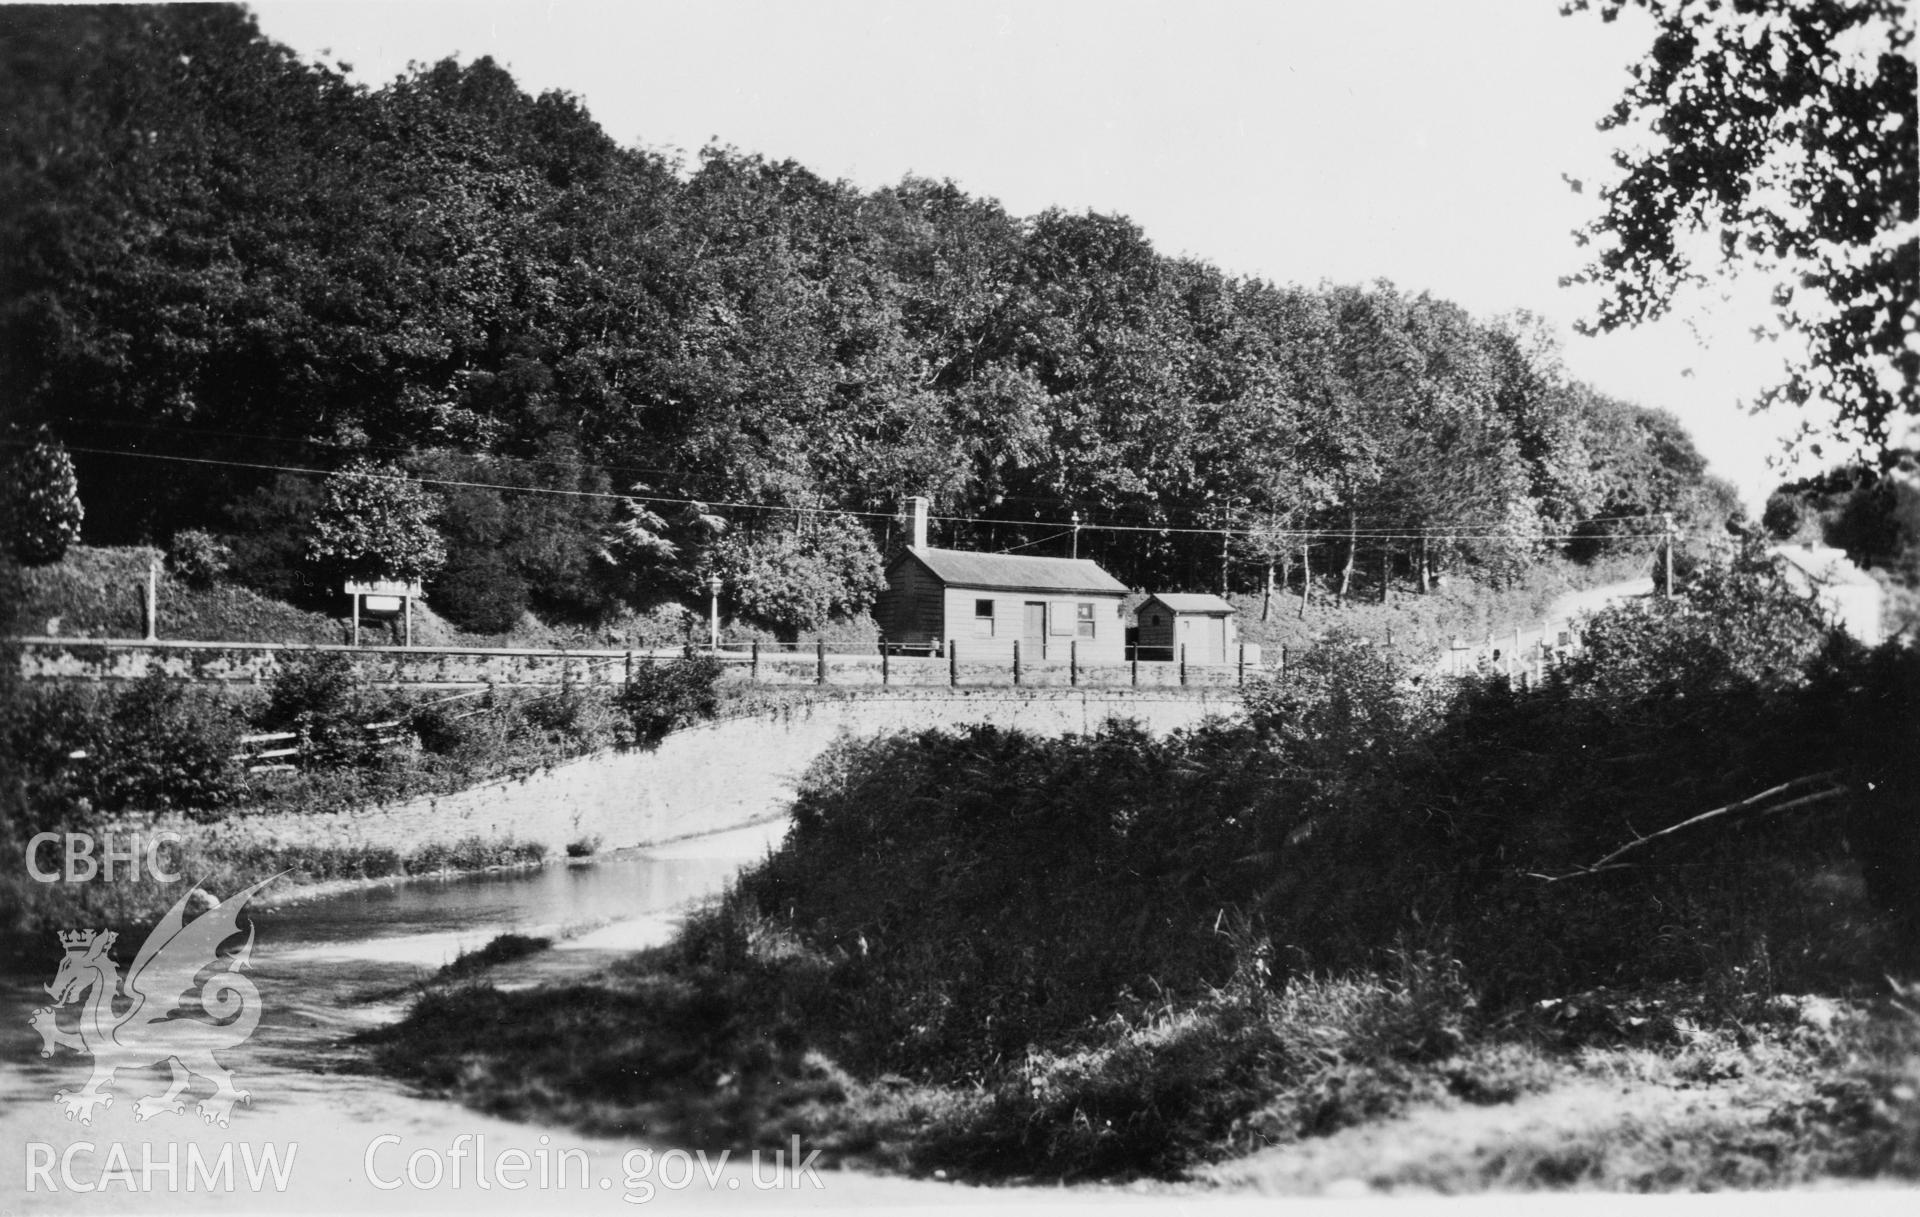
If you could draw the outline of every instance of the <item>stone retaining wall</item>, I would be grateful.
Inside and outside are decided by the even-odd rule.
[[[613,684],[623,681],[629,668],[670,660],[673,656],[639,651],[365,647],[165,641],[30,638],[17,640],[22,672],[29,679],[92,681],[134,680],[155,672],[177,679],[229,685],[261,684],[271,679],[286,660],[328,653],[347,654],[367,681],[388,687],[459,688],[484,686],[556,686],[564,683]],[[1011,663],[971,661],[963,650],[958,665],[941,658],[829,653],[824,659],[824,683],[835,686],[923,688],[1012,687],[1016,683]],[[1074,666],[1066,661],[1024,662],[1017,683],[1024,687],[1156,688],[1236,686],[1242,676],[1237,664],[1208,666],[1160,661]],[[777,686],[821,684],[822,660],[817,653],[767,650],[754,659],[741,652],[726,653],[727,680]],[[1248,678],[1261,673],[1257,665],[1247,666]]]

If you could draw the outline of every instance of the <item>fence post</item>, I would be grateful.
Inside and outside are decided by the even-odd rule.
[[[1014,639],[1012,645],[1012,677],[1013,685],[1017,687],[1021,684],[1021,655],[1020,640]]]
[[[827,674],[826,651],[824,639],[816,641],[816,683],[822,685],[828,684]]]
[[[1237,686],[1244,688],[1246,664],[1246,644],[1240,643],[1238,649],[1238,661]]]
[[[957,688],[958,678],[957,640],[949,639],[947,643],[947,654],[949,661],[949,682],[950,688]]]
[[[1288,656],[1288,646],[1284,643],[1280,645],[1276,673],[1277,677],[1284,678],[1286,672]]]
[[[889,651],[883,639],[880,644],[881,672],[883,688],[890,683]]]
[[[1179,682],[1182,687],[1187,686],[1187,646],[1184,642],[1179,647]]]
[[[150,560],[147,580],[142,597],[144,633],[145,641],[157,641],[157,593],[158,563]]]
[[[634,663],[634,653],[630,648],[625,654],[624,670],[625,674],[625,682],[630,685],[633,683]]]
[[[1070,686],[1078,686],[1077,639],[1070,641],[1069,648],[1070,672]]]
[[[1139,674],[1138,644],[1133,649],[1131,660],[1131,686],[1138,687],[1139,682],[1138,678]]]

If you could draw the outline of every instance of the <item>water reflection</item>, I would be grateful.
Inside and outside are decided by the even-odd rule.
[[[638,949],[665,941],[689,907],[720,892],[742,866],[764,856],[785,829],[783,820],[645,850],[529,870],[403,882],[251,911],[256,931],[251,972],[263,993],[263,1020],[245,1052],[259,1065],[321,1068],[341,1053],[350,1033],[396,1017],[408,986],[504,932],[557,939],[555,949],[509,965],[490,978],[513,986],[582,975]],[[48,1001],[40,983],[50,976],[59,956],[49,934],[45,975],[0,977],[0,1053],[32,1074],[72,1068],[70,1054],[40,1062],[38,1037],[26,1026],[26,1015]],[[117,957],[130,960],[138,945],[130,944]]]

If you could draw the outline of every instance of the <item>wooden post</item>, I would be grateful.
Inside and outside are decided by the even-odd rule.
[[[352,620],[351,645],[357,648],[360,644],[360,597],[357,593],[352,596],[353,603]]]
[[[412,623],[412,615],[411,611],[412,601],[412,595],[405,595],[402,597],[403,603],[403,615],[404,623],[403,646],[412,647],[411,627]]]
[[[624,678],[626,684],[631,685],[633,681],[634,667],[634,652],[629,648],[625,653],[624,662]]]
[[[880,644],[881,672],[883,688],[890,683],[890,670],[888,649],[883,639]]]
[[[1277,677],[1284,677],[1286,672],[1287,665],[1288,651],[1286,644],[1281,644],[1279,650],[1276,672]]]
[[[1243,688],[1245,683],[1246,663],[1246,644],[1240,643],[1238,649],[1238,662],[1237,685]]]
[[[1078,686],[1077,638],[1069,642],[1070,686]]]
[[[1139,670],[1138,645],[1136,645],[1133,652],[1131,660],[1131,685],[1138,688],[1139,682]]]
[[[143,600],[143,612],[145,635],[147,641],[157,641],[157,597],[158,563],[150,560],[146,585]]]
[[[1663,540],[1664,560],[1664,595],[1670,599],[1673,595],[1673,526],[1671,513],[1663,513],[1664,536]]]
[[[1310,559],[1310,546],[1303,544],[1302,552],[1303,581],[1299,617],[1304,620],[1307,615],[1310,601],[1311,574]]]
[[[1220,594],[1222,598],[1227,597],[1229,590],[1229,554],[1230,530],[1227,526],[1228,522],[1223,515],[1222,540],[1222,546],[1220,556]]]
[[[957,641],[950,639],[947,644],[947,653],[949,660],[949,680],[950,688],[957,688],[958,677]]]
[[[828,684],[827,671],[826,652],[824,640],[816,640],[816,683],[822,685]]]
[[[1015,686],[1019,686],[1021,682],[1021,651],[1020,640],[1014,639],[1012,645],[1012,681]]]
[[[1179,682],[1182,687],[1187,686],[1187,644],[1181,643],[1179,647]]]

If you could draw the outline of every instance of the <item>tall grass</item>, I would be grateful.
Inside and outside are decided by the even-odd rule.
[[[121,929],[149,926],[194,884],[222,897],[275,875],[283,877],[263,894],[266,900],[278,899],[297,887],[319,883],[413,877],[539,864],[547,857],[545,844],[506,836],[467,835],[457,839],[427,842],[405,849],[376,844],[288,844],[259,840],[240,830],[185,835],[180,845],[166,853],[167,869],[183,878],[163,883],[144,871],[128,881],[38,884],[17,871],[0,872],[0,931],[18,949],[37,931],[86,926]],[[0,834],[0,841],[13,845],[12,834]]]

